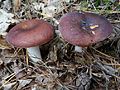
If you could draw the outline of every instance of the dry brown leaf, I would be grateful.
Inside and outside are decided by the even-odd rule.
[[[6,40],[1,37],[0,38],[0,49],[10,49],[12,47],[5,41]]]
[[[14,11],[18,11],[20,7],[21,3],[21,0],[13,0],[14,10]]]
[[[48,0],[43,0],[43,1],[46,5],[48,2]]]

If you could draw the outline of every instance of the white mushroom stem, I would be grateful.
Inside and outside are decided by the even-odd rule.
[[[80,52],[81,54],[82,50],[82,47],[78,46],[75,46],[75,52]]]
[[[33,47],[27,48],[28,55],[33,62],[40,62],[38,61],[42,60],[41,53],[39,47],[40,46],[37,46]]]

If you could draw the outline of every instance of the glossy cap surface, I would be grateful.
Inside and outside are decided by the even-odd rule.
[[[80,12],[82,13],[74,12],[70,12],[72,13],[68,13],[62,16],[59,22],[60,23],[59,25],[59,29],[63,38],[64,38],[64,40],[74,45],[77,45],[82,47],[86,47],[94,43],[101,41],[105,39],[110,35],[112,31],[112,27],[108,20],[102,16],[97,14],[86,12]]]
[[[13,27],[9,32],[6,37],[7,42],[16,47],[24,48],[36,46],[38,45],[42,45],[46,43],[52,39],[53,37],[54,32],[53,27],[52,25],[51,25],[47,22],[43,20],[33,19],[31,20],[27,20],[20,23]]]

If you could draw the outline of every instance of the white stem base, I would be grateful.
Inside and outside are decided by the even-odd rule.
[[[28,55],[33,62],[40,62],[38,61],[42,60],[41,53],[39,47],[40,46],[37,46],[33,47],[27,48]]]
[[[75,46],[75,52],[80,52],[81,54],[82,50],[82,47],[78,46]]]

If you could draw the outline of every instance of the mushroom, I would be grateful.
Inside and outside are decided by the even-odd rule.
[[[43,20],[33,19],[29,20],[27,20],[20,23],[13,27],[8,33],[6,37],[6,41],[12,45],[19,48],[27,48],[28,54],[31,59],[35,62],[37,62],[41,60],[42,59],[41,54],[39,49],[39,45],[42,45],[50,41],[53,37],[54,32],[53,27],[52,25],[47,22]]]
[[[63,38],[64,38],[64,40],[71,44],[81,47],[86,47],[93,44],[94,43],[100,42],[101,41],[105,39],[111,34],[112,30],[112,26],[107,19],[100,15],[94,13],[86,12],[80,12],[82,13],[76,12],[71,12],[69,13],[68,13],[64,15],[60,18],[59,25],[59,29]]]

